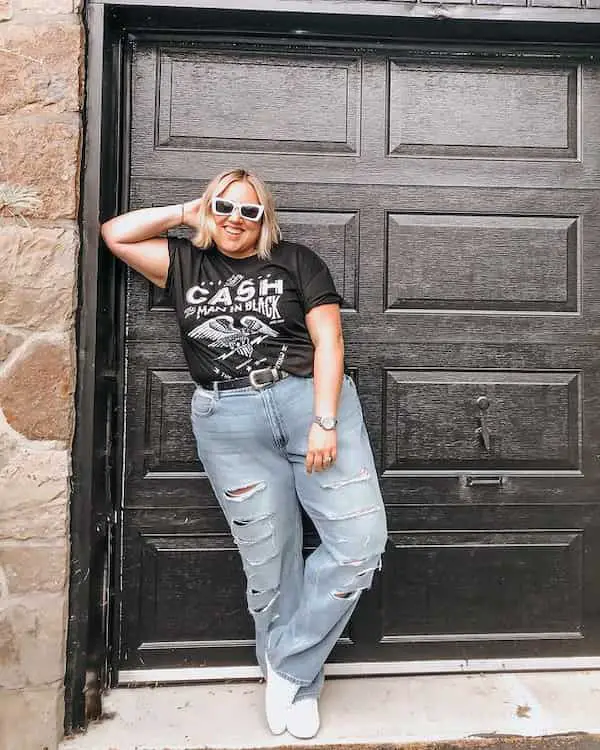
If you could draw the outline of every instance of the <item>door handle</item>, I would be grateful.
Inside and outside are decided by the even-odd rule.
[[[476,404],[480,411],[478,418],[479,425],[476,430],[476,434],[483,443],[484,449],[488,452],[490,452],[491,446],[491,435],[486,423],[486,412],[490,405],[489,398],[484,395],[479,395],[476,400]]]
[[[468,487],[475,486],[492,486],[501,487],[503,484],[503,480],[502,476],[467,476],[466,483]]]
[[[489,453],[491,446],[491,436],[488,428],[485,422],[485,418],[483,416],[479,417],[480,426],[476,429],[476,433],[483,443],[485,450]]]

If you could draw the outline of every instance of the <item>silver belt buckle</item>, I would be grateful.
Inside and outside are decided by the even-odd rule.
[[[254,389],[259,390],[277,381],[279,379],[276,375],[277,371],[272,368],[263,368],[256,370],[250,371],[248,376],[251,385]],[[269,382],[264,383],[260,383],[256,382],[255,376],[262,374],[267,372],[273,374],[273,379]]]

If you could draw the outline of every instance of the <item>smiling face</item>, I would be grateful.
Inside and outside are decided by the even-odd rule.
[[[256,249],[263,221],[255,222],[242,218],[236,209],[230,216],[212,215],[216,226],[213,239],[219,250],[228,256],[240,258],[248,257],[256,253]],[[239,181],[231,183],[219,196],[238,203],[250,203],[259,204],[260,201],[252,185],[244,181]]]

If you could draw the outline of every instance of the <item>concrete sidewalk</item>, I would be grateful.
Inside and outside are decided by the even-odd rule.
[[[600,715],[600,671],[472,674],[328,679],[321,700],[322,728],[314,741],[299,741],[287,734],[275,737],[268,732],[263,715],[263,686],[257,682],[115,689],[104,698],[105,719],[91,725],[87,733],[64,741],[60,750],[198,750],[202,748],[256,748],[363,745],[371,748],[421,746],[432,748],[515,748],[600,750]],[[545,739],[519,741],[518,737],[541,737]]]

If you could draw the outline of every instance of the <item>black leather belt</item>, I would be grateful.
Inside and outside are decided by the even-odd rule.
[[[258,390],[284,379],[288,377],[290,373],[274,368],[265,368],[251,371],[248,376],[222,381],[213,381],[203,386],[204,388],[209,389],[227,390],[251,387]]]

